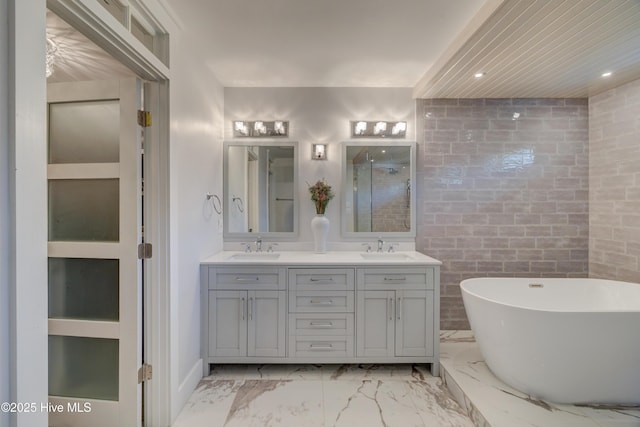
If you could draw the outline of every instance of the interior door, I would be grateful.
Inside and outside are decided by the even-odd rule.
[[[50,402],[56,410],[49,412],[49,426],[91,426],[95,427],[140,426],[142,409],[141,390],[137,376],[142,354],[141,265],[137,255],[142,230],[141,203],[141,129],[137,123],[137,111],[141,106],[142,86],[138,79],[48,84],[49,147],[48,156],[48,176],[49,198],[48,206],[49,320],[49,388]]]

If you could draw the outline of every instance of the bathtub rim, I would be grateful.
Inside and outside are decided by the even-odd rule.
[[[463,286],[467,283],[482,281],[498,280],[504,282],[516,280],[521,282],[538,283],[551,280],[556,281],[571,281],[573,280],[613,284],[625,286],[638,286],[637,291],[640,297],[640,283],[609,279],[591,278],[561,278],[555,277],[551,278],[529,277],[496,277],[491,276],[487,277],[475,277],[462,280],[459,285],[462,293],[463,299],[465,294],[502,306],[525,310],[529,310],[538,312],[559,313],[570,313],[574,314],[581,313],[589,314],[598,313],[636,313],[640,312],[640,305],[635,309],[578,309],[556,308],[541,308],[528,305],[508,303],[507,302],[471,291],[467,286]]]

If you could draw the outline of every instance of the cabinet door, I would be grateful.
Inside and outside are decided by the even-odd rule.
[[[357,332],[356,336],[357,346],[357,355],[360,357],[390,357],[394,356],[394,315],[395,291],[359,291],[357,294]]]
[[[396,325],[395,356],[433,356],[433,292],[424,290],[404,290],[402,291],[396,291],[396,311],[395,315]]]
[[[248,305],[247,309],[248,317],[248,356],[277,357],[284,357],[286,353],[285,341],[286,321],[286,291],[248,291]]]
[[[247,355],[247,291],[209,291],[209,355],[221,357],[242,357]]]

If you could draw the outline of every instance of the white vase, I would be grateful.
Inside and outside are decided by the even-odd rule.
[[[311,221],[311,227],[314,237],[314,249],[316,253],[326,253],[327,247],[327,240],[329,231],[330,223],[329,219],[323,214],[317,214]]]

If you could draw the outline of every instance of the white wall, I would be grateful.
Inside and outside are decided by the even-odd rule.
[[[350,120],[372,120],[407,121],[407,140],[415,140],[415,105],[411,88],[225,88],[224,119],[226,141],[233,138],[232,120],[288,120],[290,125],[289,140],[298,141],[299,155],[299,187],[296,194],[300,201],[300,233],[298,241],[307,249],[311,249],[313,238],[309,225],[315,211],[309,197],[308,186],[324,176],[335,191],[336,196],[329,204],[326,213],[331,222],[329,238],[329,250],[333,250],[342,239],[340,235],[341,153],[341,143],[350,139]],[[313,143],[328,143],[327,161],[310,160]]]
[[[0,397],[2,401],[47,402],[47,328],[46,215],[33,215],[46,212],[46,163],[44,49],[46,0],[0,0],[0,20],[15,21],[15,27],[0,21],[0,208],[0,336]],[[170,368],[171,418],[175,418],[201,376],[199,327],[199,261],[222,248],[222,235],[217,232],[217,217],[204,197],[207,191],[222,195],[222,144],[223,90],[181,32],[189,29],[178,26],[171,31],[171,66],[170,123],[171,153],[170,167],[171,215],[171,266],[170,337],[171,343]],[[37,413],[8,418],[0,413],[0,426],[47,426],[47,413]],[[16,40],[16,60],[7,61],[7,52]],[[14,104],[17,115],[7,110]],[[8,73],[15,65],[17,70],[12,76]],[[10,239],[15,230],[16,240]],[[157,5],[151,9],[161,12]]]
[[[8,27],[7,0],[0,0],[0,143],[0,231],[0,280],[0,403],[10,401],[9,390],[9,314],[10,310],[9,299],[9,235],[8,231],[10,226],[9,219],[9,165],[8,161],[9,155],[9,141],[7,125],[8,111],[8,86],[7,75],[8,53],[7,49]],[[9,414],[0,411],[0,426],[9,426]]]
[[[170,158],[171,226],[171,349],[172,389],[178,393],[172,396],[172,420],[176,417],[202,376],[202,362],[200,354],[200,321],[199,264],[202,259],[222,249],[222,234],[218,232],[218,223],[221,219],[205,196],[208,191],[222,198],[222,160],[223,110],[224,94],[221,86],[200,58],[197,51],[190,50],[191,44],[185,33],[175,34],[171,35],[171,149]]]

